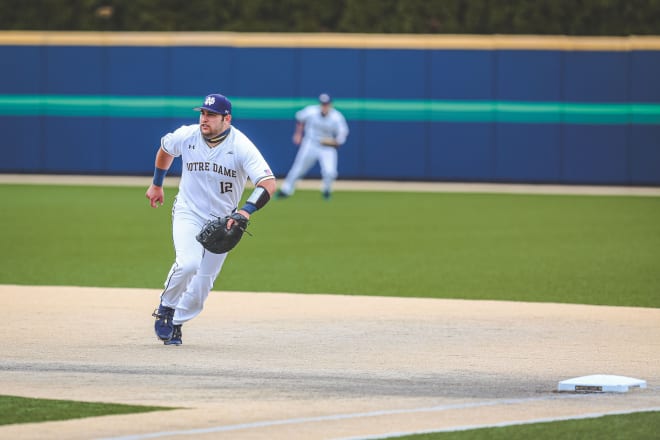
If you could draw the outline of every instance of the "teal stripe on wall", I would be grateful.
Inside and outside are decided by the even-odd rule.
[[[557,123],[582,124],[660,124],[660,103],[577,103],[543,102],[476,101],[365,100],[338,99],[334,104],[350,120],[387,121],[391,120],[453,122]],[[0,115],[11,116],[112,117],[141,118],[160,118],[165,117],[188,118],[194,115],[192,108],[200,104],[200,97],[85,96],[79,95],[0,95]],[[290,120],[298,109],[316,101],[304,99],[278,99],[230,97],[234,107],[234,117],[238,119],[283,119]]]

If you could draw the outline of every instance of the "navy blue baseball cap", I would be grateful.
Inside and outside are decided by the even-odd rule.
[[[325,93],[321,93],[318,98],[320,103],[325,104],[331,103],[332,99],[329,94]]]
[[[221,94],[211,94],[206,97],[202,106],[192,109],[196,111],[206,110],[210,112],[222,115],[226,115],[231,114],[232,110],[232,105],[228,98]]]

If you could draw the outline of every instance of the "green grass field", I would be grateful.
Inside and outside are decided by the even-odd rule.
[[[246,236],[229,258],[215,286],[216,290],[263,291],[506,300],[660,307],[660,198],[652,197],[339,192],[330,203],[322,200],[317,191],[299,191],[293,198],[274,201],[255,215],[249,229],[254,236]],[[0,240],[3,244],[4,260],[0,266],[0,284],[67,285],[160,288],[173,260],[170,224],[170,208],[175,189],[167,189],[167,205],[155,210],[149,207],[142,188],[15,185],[0,185],[3,212],[0,216]]]
[[[273,201],[253,217],[250,233],[230,256],[215,286],[215,290],[256,291],[531,301],[649,307],[660,308],[660,197],[356,192],[337,192],[330,202],[323,201],[317,191],[298,191],[293,198]],[[149,207],[142,187],[53,186],[0,184],[3,209],[0,218],[0,241],[4,250],[0,270],[0,284],[160,288],[173,260],[170,225],[170,209],[176,188],[166,188],[166,205],[156,210]],[[660,424],[660,412],[496,429],[408,437],[416,439],[529,438],[632,438],[654,438]],[[10,398],[0,398],[0,414],[14,414],[17,403]],[[97,416],[99,412],[80,406],[69,412],[69,417]],[[55,412],[52,403],[32,400],[29,405],[46,405],[46,413]],[[4,423],[24,423],[26,419],[3,418]],[[585,435],[566,435],[567,430]],[[633,425],[645,427],[632,432]],[[33,421],[44,421],[35,414]]]
[[[54,421],[97,416],[126,414],[170,410],[175,408],[114,404],[47,399],[33,399],[21,397],[0,395],[0,425]]]
[[[533,439],[538,440],[552,439],[573,440],[657,440],[660,426],[660,412],[647,412],[624,415],[608,416],[591,419],[562,421],[556,422],[483,429],[470,430],[461,432],[435,433],[396,437],[397,440],[525,440]]]

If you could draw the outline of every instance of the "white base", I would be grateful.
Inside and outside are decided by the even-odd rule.
[[[629,377],[610,375],[592,375],[574,378],[558,382],[558,391],[585,392],[617,392],[622,393],[627,392],[632,388],[646,388],[646,381]]]

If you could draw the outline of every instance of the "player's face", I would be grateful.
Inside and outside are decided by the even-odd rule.
[[[330,110],[331,104],[327,103],[322,103],[321,106],[321,114],[324,116],[326,116]]]
[[[208,138],[216,136],[225,131],[229,126],[231,122],[231,115],[222,115],[201,109],[199,119],[200,127],[200,131],[202,132],[203,136]]]

